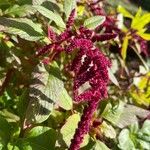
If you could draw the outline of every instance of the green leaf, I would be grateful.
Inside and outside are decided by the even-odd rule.
[[[76,8],[76,0],[64,0],[64,11],[66,15],[67,19],[68,18],[72,10]]]
[[[30,20],[25,18],[19,18],[15,19],[2,17],[0,19],[0,26],[1,24],[3,28],[0,28],[0,31],[5,31],[3,32],[9,33],[15,35],[17,35],[24,39],[31,41],[35,41],[41,39],[43,37],[42,33],[43,35],[43,30],[41,28],[38,24],[36,24]]]
[[[92,150],[92,149],[95,145],[96,141],[95,143],[95,139],[94,141],[91,137],[87,145],[79,149],[84,150]]]
[[[90,139],[90,135],[88,134],[87,133],[84,137],[83,141],[80,146],[80,148],[85,147],[87,145],[88,145]]]
[[[64,109],[67,110],[68,110],[72,109],[73,103],[72,99],[64,87],[64,84],[61,78],[61,72],[56,62],[54,60],[53,64],[52,62],[49,70],[49,74],[54,76],[55,79],[52,81],[55,83],[51,83],[50,87],[51,89],[51,95],[53,95],[52,97],[51,98],[54,102]],[[55,81],[56,79],[57,81],[57,82]],[[59,93],[58,91],[59,88]],[[52,94],[56,94],[54,95]]]
[[[15,114],[11,112],[10,112],[6,109],[2,109],[4,110],[0,111],[0,115],[1,115],[9,122],[19,122],[20,118]]]
[[[124,17],[131,18],[131,19],[135,17],[123,7],[120,5],[119,5],[117,9],[117,11],[122,14],[123,14]]]
[[[141,132],[146,135],[150,136],[150,120],[145,120],[145,121],[140,131]]]
[[[58,88],[63,86],[59,84],[59,79],[55,78],[53,75],[49,75],[49,73],[46,69],[44,65],[41,63],[42,64],[38,64],[32,74],[32,82],[30,86],[29,92],[29,96],[30,102],[29,102],[26,114],[26,124],[35,123],[39,123],[44,121],[49,117],[50,113],[53,108],[53,102],[54,104],[53,98],[55,98],[56,92],[56,87],[58,83]]]
[[[147,117],[149,113],[149,111],[136,106],[127,104],[127,106],[126,104],[123,110],[123,113],[122,113],[118,122],[117,125],[119,128],[123,128],[134,123],[138,121],[138,117],[139,118],[143,119]]]
[[[95,145],[94,146],[91,150],[111,150],[102,142],[97,140]]]
[[[59,99],[57,103],[59,106],[66,110],[71,110],[73,105],[72,99],[68,93],[65,88],[64,88],[60,94]]]
[[[150,142],[147,142],[143,140],[139,140],[140,149],[141,148],[145,150],[149,150],[150,148]]]
[[[68,118],[66,122],[63,126],[60,131],[63,137],[63,139],[67,145],[68,146],[69,146],[71,142],[71,138],[72,140],[74,133],[75,135],[75,131],[78,125],[78,123],[80,120],[80,115],[78,114],[74,114]]]
[[[9,7],[10,6],[10,2],[7,1],[9,0],[0,0],[0,9],[5,9]]]
[[[65,24],[60,15],[56,13],[55,13],[48,9],[42,6],[40,6],[36,5],[38,6],[33,6],[33,8],[34,8],[40,13],[47,18],[55,22],[57,26],[62,27],[60,28],[65,28]]]
[[[133,86],[131,87],[130,92],[131,96],[134,98],[135,102],[141,105],[144,105],[148,107],[150,104],[150,99],[149,94],[150,96],[150,90],[149,81],[150,73],[145,74],[147,75],[141,77],[140,79],[139,77],[139,81],[136,86],[137,87]],[[138,87],[138,92],[137,90]]]
[[[108,68],[108,72],[109,78],[112,82],[113,83],[117,86],[120,87],[119,84],[119,83],[117,79],[110,68]]]
[[[116,132],[114,128],[112,126],[108,124],[104,121],[103,122],[100,126],[101,133],[105,135],[107,137],[112,139],[116,138]]]
[[[119,143],[118,147],[122,150],[136,150],[136,149],[133,142],[130,137],[130,133],[128,129],[123,129],[120,133],[118,137]]]
[[[50,10],[54,12],[59,12],[57,13],[63,12],[63,6],[60,2],[59,4],[56,0],[32,0],[32,4],[36,6],[39,5],[40,5],[48,9],[49,10]]]
[[[31,85],[30,84],[29,95],[30,101],[28,107],[26,115],[26,124],[37,123],[39,123],[45,121],[49,116],[53,108],[53,106],[55,103],[68,110],[72,108],[72,101],[65,88],[64,89],[64,85],[60,75],[60,71],[56,62],[52,62],[50,67],[47,66],[47,67],[42,64],[37,65],[37,66],[32,74],[33,79]]]
[[[148,146],[150,149],[150,120],[145,120],[145,122],[143,124],[142,128],[139,130],[138,135],[138,141],[141,145],[143,149],[148,149]]]
[[[150,146],[150,121],[148,120],[146,120],[143,125],[141,129],[139,129],[139,126],[138,122],[136,122],[129,127],[129,129],[123,129],[120,133],[118,137],[119,143],[118,147],[123,150],[129,149],[130,150],[135,150],[140,149],[149,150]]]
[[[25,138],[21,139],[18,140],[15,145],[15,146],[17,150],[17,147],[22,150],[55,150],[55,145],[57,137],[57,134],[55,130],[48,127],[38,126],[36,127],[35,127],[25,134]]]
[[[123,42],[121,51],[121,55],[123,59],[124,60],[125,60],[127,55],[127,50],[128,46],[129,38],[128,36],[125,36],[123,40]]]
[[[139,129],[139,125],[137,120],[136,122],[135,122],[129,126],[130,132],[131,134],[135,134],[138,133]]]
[[[102,118],[103,117],[107,120],[115,125],[117,125],[119,121],[120,117],[123,112],[124,107],[125,103],[121,101],[119,101],[119,103],[113,107],[111,103],[108,103],[102,114]]]
[[[4,15],[8,15],[13,17],[17,16],[22,17],[24,17],[30,14],[33,14],[34,13],[32,7],[29,5],[25,5],[21,6],[17,5],[14,5],[8,8],[8,9],[4,11]]]
[[[104,23],[105,19],[105,17],[103,16],[95,16],[91,17],[85,20],[84,22],[84,26],[90,29],[94,29],[98,26]]]
[[[21,121],[23,121],[25,116],[26,110],[28,106],[28,102],[30,102],[26,99],[28,99],[29,91],[28,89],[24,89],[23,93],[22,94],[19,98],[19,101],[17,105],[18,114],[19,114]]]
[[[6,146],[10,139],[11,131],[11,127],[7,121],[0,115],[0,143],[5,147]]]
[[[54,109],[51,113],[50,117],[48,119],[48,126],[54,128],[58,127],[60,124],[63,124],[66,116],[66,112],[61,112],[57,110]]]
[[[35,5],[40,5],[44,2],[48,0],[32,0],[32,4]]]

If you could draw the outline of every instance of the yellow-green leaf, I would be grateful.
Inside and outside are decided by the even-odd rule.
[[[121,55],[124,61],[126,59],[127,51],[128,44],[129,40],[129,37],[127,36],[125,36],[123,42],[121,51]]]
[[[147,40],[150,40],[150,34],[146,33],[136,33],[139,34],[143,39]]]
[[[140,78],[139,83],[138,82],[137,87],[131,87],[131,89],[130,93],[133,98],[134,98],[135,102],[141,105],[144,105],[148,107],[150,104],[150,83],[149,81],[150,77],[150,73],[148,73],[148,74]]]
[[[141,7],[140,7],[137,12],[135,16],[137,18],[139,18],[141,16],[142,12],[142,11]]]
[[[150,13],[147,13],[139,17],[139,15],[136,16],[138,17],[136,17],[132,20],[131,27],[132,28],[140,31],[140,30],[144,28],[146,24],[147,25],[150,21]]]
[[[85,6],[81,5],[77,7],[77,12],[78,16],[82,16],[85,10]]]
[[[142,10],[143,9],[139,8],[135,16],[132,21],[131,26],[132,28],[136,28],[134,27],[139,24],[139,21],[141,17]]]
[[[117,11],[122,14],[123,14],[124,17],[131,18],[131,19],[135,17],[123,7],[120,5],[119,5],[117,9]]]

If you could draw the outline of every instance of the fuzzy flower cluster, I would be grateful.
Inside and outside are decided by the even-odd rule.
[[[50,28],[49,31],[49,37],[52,41],[52,43],[39,50],[38,55],[42,55],[49,52],[49,51],[54,50],[59,53],[63,50],[64,51],[68,54],[74,52],[72,51],[76,51],[76,55],[71,65],[70,70],[74,72],[75,76],[74,81],[74,85],[73,89],[74,95],[74,99],[77,103],[82,101],[87,102],[87,105],[84,110],[82,116],[75,133],[74,137],[71,142],[70,148],[68,149],[73,150],[77,150],[79,149],[85,135],[89,132],[91,124],[92,116],[98,105],[99,101],[107,96],[107,84],[109,79],[108,74],[108,67],[110,67],[110,62],[106,57],[101,51],[100,49],[95,46],[95,42],[98,41],[104,41],[109,40],[116,37],[117,35],[118,34],[111,33],[97,34],[94,30],[90,30],[82,26],[80,27],[78,31],[74,31],[72,30],[72,26],[74,22],[75,11],[74,9],[71,13],[69,18],[66,24],[66,29],[62,34],[58,35],[56,35]],[[90,88],[86,90],[81,93],[79,93],[79,89],[84,83],[89,83],[90,87]]]
[[[108,59],[105,56],[94,44],[95,41],[101,41],[108,40],[112,38],[116,37],[116,35],[111,34],[111,36],[103,35],[98,35],[94,33],[95,32],[90,30],[83,28],[85,27],[81,27],[78,34],[70,40],[70,44],[69,45],[66,49],[67,52],[71,52],[75,49],[78,49],[78,52],[72,63],[71,70],[74,71],[75,75],[74,86],[74,99],[76,102],[87,101],[89,106],[85,107],[85,108],[77,129],[73,139],[71,143],[70,150],[77,150],[79,149],[84,137],[84,135],[88,133],[90,129],[92,117],[94,112],[95,111],[100,100],[106,97],[107,95],[107,84],[109,79],[108,76],[108,72],[107,70],[109,66],[110,68],[110,63]],[[90,86],[90,89],[86,90],[80,94],[79,93],[79,89],[85,82],[88,82]]]

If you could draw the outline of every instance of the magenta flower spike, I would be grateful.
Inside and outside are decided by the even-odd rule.
[[[87,106],[85,107],[82,115],[81,120],[79,123],[74,136],[72,140],[71,139],[71,144],[69,150],[77,150],[79,149],[84,137],[90,130],[92,117],[94,112],[95,112],[98,105],[101,100],[107,97],[107,84],[109,80],[108,74],[108,70],[107,70],[110,66],[110,62],[107,58],[95,44],[96,41],[104,41],[109,40],[114,38],[118,35],[117,34],[112,32],[108,33],[98,34],[93,30],[88,29],[82,26],[81,27],[80,26],[78,31],[72,31],[71,27],[73,26],[74,22],[75,12],[75,8],[71,13],[68,19],[66,26],[66,30],[59,35],[54,34],[49,28],[49,36],[52,40],[52,44],[46,46],[42,49],[39,51],[39,55],[47,53],[48,51],[52,49],[59,54],[59,53],[64,50],[67,54],[73,53],[71,52],[76,51],[74,58],[70,66],[70,70],[74,72],[74,83],[73,87],[74,101],[78,103],[82,101],[87,102]],[[86,90],[81,93],[79,92],[79,88],[86,83],[90,84],[90,88]]]
[[[48,38],[53,41],[57,40],[56,39],[57,34],[56,34],[50,26],[48,26]]]
[[[66,24],[66,28],[68,29],[69,28],[70,29],[73,25],[74,23],[76,10],[74,8],[71,12],[71,13]]]

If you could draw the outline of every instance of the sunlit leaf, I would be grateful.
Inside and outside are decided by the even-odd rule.
[[[29,97],[30,101],[28,107],[26,115],[26,124],[35,123],[39,123],[45,121],[49,116],[53,108],[53,106],[55,103],[59,105],[61,107],[68,110],[72,108],[72,101],[66,90],[65,90],[63,82],[61,78],[60,73],[58,66],[56,62],[53,62],[50,67],[44,68],[46,67],[42,64],[37,65],[37,66],[32,74],[32,78],[33,78],[32,82],[30,86],[29,93]]]
[[[150,136],[150,120],[146,120],[143,125],[141,129],[140,128],[140,132],[141,132],[146,135],[149,136]],[[149,138],[149,140],[150,140],[150,139]]]
[[[80,120],[80,115],[78,114],[74,114],[68,118],[66,122],[63,126],[60,131],[63,137],[63,139],[68,146],[69,146],[71,142],[71,138],[72,139],[76,129],[78,125],[78,123]]]
[[[150,112],[148,110],[132,105],[127,104],[127,106],[126,104],[123,110],[123,113],[122,113],[118,122],[117,125],[119,128],[123,128],[134,123],[138,121],[138,118],[144,119],[145,118],[149,115]]]
[[[123,40],[123,42],[121,51],[121,55],[123,59],[124,60],[125,60],[127,55],[127,50],[128,46],[129,38],[128,36],[125,36]]]
[[[150,130],[150,121],[148,120],[146,120],[143,125],[141,129],[139,129],[139,126],[138,122],[136,122],[129,127],[129,129],[123,129],[120,133],[118,137],[119,142],[118,147],[122,150],[137,150],[138,148],[142,149],[149,150],[150,146],[150,140],[149,136]]]
[[[102,142],[97,140],[96,143],[91,150],[111,150]]]
[[[120,5],[119,5],[117,9],[117,11],[122,14],[123,14],[124,17],[131,18],[131,20],[134,16],[128,11],[123,7]]]
[[[137,103],[142,105],[149,106],[150,104],[150,87],[149,89],[150,85],[149,87],[150,83],[149,81],[150,75],[150,73],[147,74],[139,79],[139,81],[137,85],[137,87],[133,86],[131,88],[130,93],[133,98],[134,98],[135,102],[137,102]]]
[[[22,17],[24,17],[30,14],[33,14],[34,12],[31,6],[29,5],[25,5],[21,6],[17,5],[14,5],[12,6],[6,10],[5,9],[4,15],[8,15],[13,17],[17,16]]]
[[[18,18],[20,19],[14,18],[16,19],[1,17],[0,20],[0,25],[4,26],[3,27],[2,30],[0,28],[0,31],[5,31],[4,32],[20,36],[21,38],[31,41],[35,41],[40,39],[43,38],[43,31],[39,25],[34,23],[33,21],[25,18]]]
[[[139,34],[142,38],[146,40],[150,40],[150,34],[146,33],[142,33],[140,34]]]
[[[128,129],[123,129],[120,133],[118,138],[119,142],[119,143],[118,147],[122,150],[136,150],[135,145],[134,147],[134,142],[132,141],[130,137],[130,133]]]
[[[114,128],[110,125],[108,124],[104,121],[103,122],[100,126],[101,133],[105,135],[107,137],[112,139],[116,137],[116,132]]]
[[[32,0],[32,4],[35,5],[40,5],[44,2],[48,0]]]
[[[13,113],[8,111],[7,109],[2,109],[4,110],[0,111],[0,115],[1,115],[9,122],[18,122],[20,119],[17,115]]]
[[[117,125],[117,124],[119,121],[120,117],[123,112],[124,107],[125,103],[121,101],[120,101],[118,105],[117,103],[117,105],[113,107],[110,103],[108,103],[105,109],[102,114],[102,118],[103,117],[107,120],[115,125]]]
[[[69,95],[65,88],[64,88],[61,93],[59,97],[59,99],[57,103],[58,105],[66,110],[70,110],[72,108],[73,102],[72,104],[72,99]]]
[[[113,82],[111,83],[114,83],[116,86],[121,87],[119,85],[119,81],[118,83],[117,79],[113,73],[111,69],[108,68],[109,79]]]
[[[40,6],[36,5],[38,6],[33,6],[33,8],[34,8],[40,13],[47,18],[55,22],[57,26],[58,25],[60,27],[65,28],[65,24],[60,15],[56,13],[55,13],[48,9],[42,6]]]
[[[56,82],[55,80],[54,82],[55,78],[54,76],[50,76],[49,78],[49,74],[45,68],[43,64],[38,64],[40,65],[37,65],[32,74],[33,81],[32,82],[30,86],[29,93],[29,97],[30,101],[27,108],[25,121],[26,125],[28,124],[35,123],[39,123],[44,121],[49,117],[50,113],[53,108],[53,103],[54,103],[52,99],[55,95],[51,95],[50,93],[52,89],[49,87],[52,81],[55,87],[55,83],[59,82],[56,77]],[[52,92],[54,92],[53,90]],[[58,86],[59,88],[59,85]]]
[[[67,19],[68,18],[72,10],[76,8],[76,0],[64,0],[64,11],[66,15]]]
[[[132,20],[131,27],[131,28],[135,29],[139,31],[145,27],[150,21],[150,13],[147,13],[141,16],[139,18],[139,15],[137,15],[138,17],[136,17]]]
[[[104,23],[105,19],[105,17],[103,16],[95,16],[91,17],[85,20],[84,22],[84,26],[90,29],[94,29],[98,26]]]
[[[80,6],[77,7],[77,10],[78,16],[82,16],[85,10],[85,6],[80,5]]]
[[[142,14],[142,8],[140,6],[135,16],[135,18],[140,18]]]
[[[143,9],[139,8],[135,16],[132,21],[131,26],[131,27],[135,29],[136,25],[139,23],[142,12],[142,10]]]

